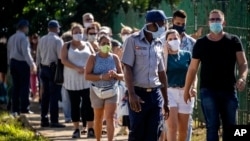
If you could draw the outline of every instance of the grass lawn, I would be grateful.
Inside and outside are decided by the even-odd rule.
[[[7,113],[8,112],[2,112],[1,110],[0,115],[0,141],[49,141],[49,140],[41,136],[37,135],[36,134],[34,131],[30,130],[27,128],[23,126],[22,122],[19,121],[18,118],[14,118]]]

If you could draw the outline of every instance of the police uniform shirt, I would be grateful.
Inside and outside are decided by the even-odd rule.
[[[164,71],[163,46],[162,42],[158,39],[153,40],[151,44],[146,40],[143,29],[139,32],[137,32],[133,34],[129,37],[127,39],[123,45],[124,47],[124,53],[122,58],[122,62],[132,67],[133,75],[133,82],[134,86],[136,86],[146,88],[153,88],[161,85],[161,83],[159,79],[158,72]]]
[[[60,53],[61,49],[63,46],[63,41],[56,33],[50,32],[49,33],[41,38],[38,44],[37,51],[37,65],[41,65],[40,64],[48,66],[53,62],[57,62],[58,59],[60,59]]]
[[[20,32],[22,31],[17,31],[15,34],[10,37],[7,44],[8,56],[8,61],[10,64],[10,60],[13,59],[20,61],[26,61],[30,67],[31,66],[32,66],[34,61],[31,55],[30,43],[29,43],[28,39],[25,34],[26,33]]]

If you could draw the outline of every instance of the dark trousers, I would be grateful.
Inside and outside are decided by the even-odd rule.
[[[13,84],[13,90],[11,98],[12,100],[12,112],[23,113],[27,113],[29,110],[29,95],[30,77],[30,68],[28,64],[24,61],[20,61],[13,59],[11,59],[10,66],[10,70],[12,78]]]
[[[80,115],[85,125],[82,126],[86,126],[86,121],[93,121],[94,119],[94,114],[92,106],[91,108],[90,96],[89,98],[90,93],[89,89],[85,89],[83,90],[76,90],[78,91],[67,90],[69,95],[71,106],[71,117],[73,122],[79,122],[80,120]],[[80,104],[81,102],[81,106]]]
[[[163,100],[162,95],[159,89],[149,93],[147,92],[135,90],[135,93],[146,103],[141,103],[141,111],[139,112],[132,111],[130,105],[129,106],[129,114],[130,126],[129,141],[158,141],[159,135],[160,137],[162,122],[161,124],[162,118],[162,108]]]
[[[50,121],[53,123],[58,123],[59,112],[58,107],[58,101],[61,94],[61,85],[57,85],[54,81],[54,77],[55,73],[50,67],[45,66],[41,66],[40,76],[43,86],[43,90],[41,102],[41,122],[49,122],[48,115],[48,110],[50,113]]]

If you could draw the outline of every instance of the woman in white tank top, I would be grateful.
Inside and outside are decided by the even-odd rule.
[[[96,137],[94,135],[93,125],[94,115],[89,96],[89,89],[90,85],[89,81],[85,80],[84,76],[85,70],[85,66],[89,56],[94,53],[92,46],[88,43],[84,41],[82,41],[83,35],[83,28],[80,24],[76,23],[72,25],[71,30],[73,36],[73,40],[70,42],[65,43],[62,49],[61,54],[62,63],[64,64],[64,81],[63,85],[68,92],[71,103],[71,116],[75,130],[73,133],[72,138],[80,138],[80,132],[79,127],[80,117],[81,115],[82,119],[87,121],[88,131],[87,137],[90,138]],[[80,103],[81,105],[81,111],[80,108]]]

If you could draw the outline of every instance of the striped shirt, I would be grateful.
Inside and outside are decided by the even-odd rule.
[[[10,37],[7,44],[8,56],[8,61],[9,63],[11,59],[14,59],[20,61],[25,61],[30,65],[28,66],[32,66],[34,62],[32,56],[31,57],[30,45],[28,39],[25,34],[24,32],[18,31]]]
[[[58,59],[60,59],[60,52],[63,45],[63,41],[58,35],[58,34],[51,32],[49,32],[49,33],[41,38],[38,43],[37,50],[37,61],[36,59],[37,65],[43,64],[41,65],[49,65],[53,62],[57,62]]]

